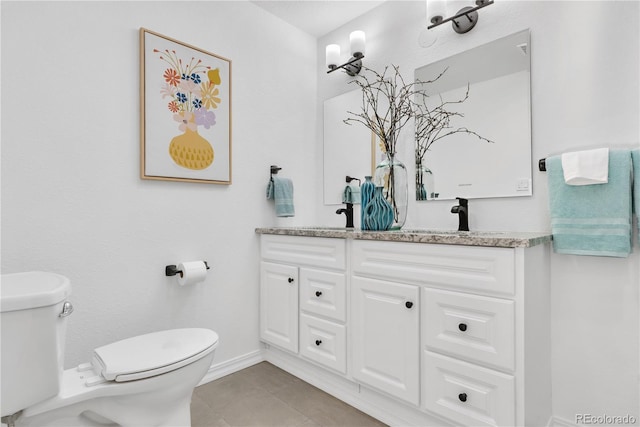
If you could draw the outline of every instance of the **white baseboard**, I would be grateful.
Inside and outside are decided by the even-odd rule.
[[[234,358],[220,363],[216,363],[212,364],[208,371],[198,385],[199,386],[233,373],[261,362],[265,360],[262,350],[257,350]]]

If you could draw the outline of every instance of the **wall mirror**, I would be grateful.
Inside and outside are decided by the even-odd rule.
[[[433,80],[446,69],[443,75],[434,82],[424,85],[430,95],[426,102],[440,105],[441,101],[455,101],[463,99],[468,88],[468,98],[462,103],[448,105],[446,109],[461,113],[464,117],[454,117],[450,123],[453,128],[464,127],[492,141],[488,143],[471,134],[457,133],[436,141],[422,158],[416,154],[416,200],[451,200],[457,197],[478,198],[528,196],[532,195],[530,80],[530,30],[525,30],[414,70],[416,80],[426,81]]]
[[[371,175],[374,168],[375,153],[374,146],[375,140],[371,131],[364,126],[348,125],[342,121],[348,117],[347,111],[359,111],[362,100],[362,91],[358,89],[329,99],[324,102],[323,171],[323,192],[325,205],[333,205],[342,204],[342,195],[346,185],[345,179],[347,175],[363,180],[365,175]]]

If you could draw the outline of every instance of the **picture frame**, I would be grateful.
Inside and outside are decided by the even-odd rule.
[[[230,185],[232,181],[232,155],[231,60],[144,28],[140,28],[140,114],[141,120],[140,133],[141,179],[189,182]]]

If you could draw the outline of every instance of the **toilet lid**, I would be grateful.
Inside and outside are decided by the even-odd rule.
[[[218,335],[212,330],[200,328],[189,328],[160,331],[130,338],[94,349],[94,359],[99,366],[102,376],[107,380],[113,380],[120,382],[146,378],[168,372],[190,364],[212,352],[216,348],[218,341]]]

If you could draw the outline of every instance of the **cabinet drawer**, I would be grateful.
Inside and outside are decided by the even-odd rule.
[[[418,284],[450,289],[455,288],[473,292],[490,293],[502,295],[513,295],[515,287],[515,259],[514,250],[510,248],[478,247],[397,242],[385,242],[354,240],[353,245],[353,270],[355,274],[387,279],[399,282]]]
[[[452,420],[458,425],[477,426],[515,426],[515,406],[514,377],[424,350],[423,357],[423,405],[425,409],[436,413]]]
[[[306,315],[302,313],[300,315],[300,354],[309,359],[342,373],[346,373],[346,330],[345,326],[332,322]]]
[[[261,235],[261,255],[263,259],[268,260],[285,262],[291,264],[304,265],[342,270],[346,268],[346,243],[344,239],[338,239],[294,236],[268,235]]]
[[[307,312],[324,316],[344,323],[346,319],[346,277],[344,273],[340,273],[306,268],[300,268],[300,308]]]
[[[514,351],[515,347],[514,336],[514,301],[434,289],[424,288],[422,296],[423,317],[422,328],[423,342],[427,349],[441,351],[455,356],[504,368],[514,371]]]

